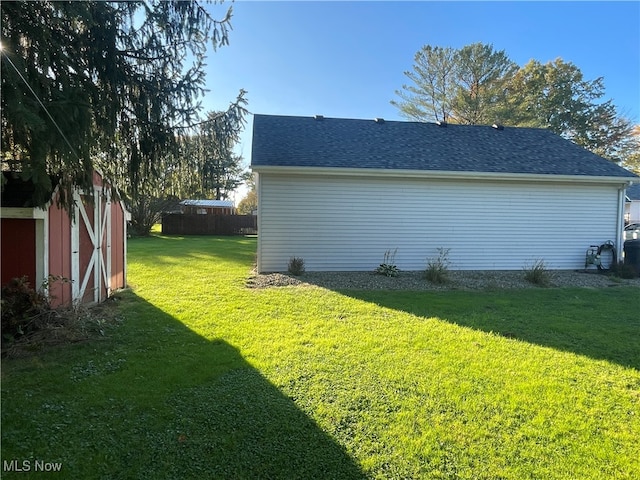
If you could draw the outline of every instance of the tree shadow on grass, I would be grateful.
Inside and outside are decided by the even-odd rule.
[[[25,388],[17,377],[25,373],[25,366],[15,369],[22,372],[11,381],[10,371],[3,405],[13,406],[3,412],[3,459],[42,459],[63,464],[60,478],[161,479],[290,479],[301,478],[362,479],[366,477],[344,449],[266,378],[246,361],[235,347],[221,339],[210,340],[200,336],[169,315],[129,292],[120,294],[121,309],[127,319],[114,330],[107,349],[88,350],[86,355],[74,354],[62,368],[65,358],[51,357],[55,369],[44,376],[58,375],[56,388],[42,398],[30,396],[35,405],[18,404]],[[51,471],[41,477],[32,470],[28,478],[52,478]],[[4,472],[8,477],[25,478],[24,473]]]
[[[637,287],[617,287],[606,289],[536,289],[474,292],[464,291],[449,292],[381,291],[339,291],[339,293],[385,307],[427,318],[435,317],[454,324],[563,351],[571,352],[598,360],[604,360],[640,370],[640,297]]]

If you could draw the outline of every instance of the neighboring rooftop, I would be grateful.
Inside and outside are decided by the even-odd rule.
[[[626,196],[629,201],[638,200],[640,200],[640,184],[635,184],[626,188]]]
[[[512,173],[618,177],[640,180],[636,175],[597,155],[545,129],[512,127],[444,124],[413,122],[311,117],[283,116],[255,114],[253,124],[252,167],[271,166],[418,170],[426,171]]]
[[[181,205],[188,206],[215,208],[233,208],[234,204],[233,201],[225,200],[184,200],[180,202]]]

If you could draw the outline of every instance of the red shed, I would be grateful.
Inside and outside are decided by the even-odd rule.
[[[129,215],[121,201],[111,199],[110,188],[103,188],[102,176],[98,172],[93,173],[94,202],[90,202],[90,196],[78,191],[74,195],[75,203],[73,220],[65,210],[56,205],[57,189],[53,192],[52,197],[44,209],[31,207],[29,202],[33,188],[31,184],[5,173],[6,182],[2,191],[1,225],[1,282],[4,287],[11,278],[27,276],[32,286],[39,289],[50,275],[64,277],[72,282],[52,282],[48,292],[52,306],[68,306],[75,302],[94,303],[104,300],[115,290],[126,286],[126,229]]]

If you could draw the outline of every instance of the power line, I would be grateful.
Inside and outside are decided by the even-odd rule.
[[[0,52],[13,68],[42,108],[50,119],[66,143],[69,147],[72,153],[80,160],[80,157],[65,135],[60,127],[44,104],[22,74],[17,68],[8,55],[4,52],[4,48],[0,48]]]

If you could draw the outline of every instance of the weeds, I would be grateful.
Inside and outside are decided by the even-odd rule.
[[[395,264],[395,256],[397,252],[397,247],[392,253],[390,249],[386,251],[383,258],[383,262],[376,268],[375,273],[389,277],[397,277],[400,271]]]
[[[623,262],[616,262],[612,264],[610,272],[615,276],[620,278],[627,279],[632,279],[637,277],[638,273],[635,268],[631,265]]]
[[[449,256],[450,248],[444,248],[440,247],[437,248],[438,256],[434,258],[427,259],[427,268],[425,272],[425,278],[432,283],[441,284],[446,284],[449,280],[448,276],[450,263],[448,256]]]

